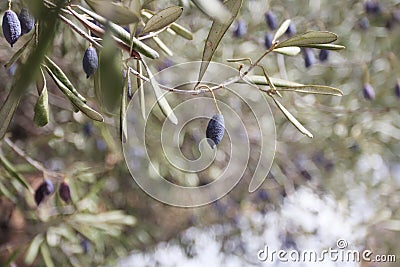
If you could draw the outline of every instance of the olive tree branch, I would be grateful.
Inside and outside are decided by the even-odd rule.
[[[197,95],[206,93],[220,89],[224,88],[241,80],[253,69],[258,66],[262,68],[267,79],[271,85],[272,89],[274,86],[270,80],[262,66],[259,66],[259,62],[275,48],[278,43],[276,42],[253,63],[247,68],[247,70],[242,73],[239,72],[239,75],[231,78],[217,85],[210,87],[204,87],[204,84],[200,84],[195,88],[199,89],[187,90],[179,89],[161,84],[159,84],[159,87],[164,90],[176,93],[187,94]],[[150,79],[149,78],[141,74],[131,67],[129,67],[130,72],[137,77],[149,83]]]
[[[65,175],[59,172],[57,172],[51,171],[45,168],[42,163],[41,163],[27,155],[23,150],[14,143],[7,137],[5,137],[4,140],[10,148],[20,156],[26,160],[27,162],[35,168],[42,172],[44,176],[50,176],[55,178],[59,178],[65,176]]]

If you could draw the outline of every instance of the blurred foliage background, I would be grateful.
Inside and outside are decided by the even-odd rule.
[[[250,195],[247,191],[250,174],[246,174],[236,188],[222,199],[208,206],[190,209],[175,208],[161,203],[146,195],[133,181],[125,165],[119,140],[118,115],[106,113],[105,123],[94,122],[80,113],[74,113],[70,104],[49,78],[50,123],[44,127],[37,127],[32,121],[37,92],[33,84],[24,94],[8,131],[7,140],[1,142],[2,167],[0,173],[0,263],[7,266],[55,266],[98,266],[119,264],[127,266],[201,266],[206,261],[211,266],[235,266],[258,265],[257,251],[269,243],[274,248],[317,249],[335,247],[337,238],[345,238],[354,249],[370,249],[377,254],[395,254],[400,261],[399,233],[400,229],[400,168],[399,159],[400,119],[398,104],[400,100],[395,88],[399,74],[400,8],[397,0],[380,1],[380,11],[367,13],[365,1],[289,0],[280,1],[246,0],[236,20],[225,35],[213,59],[237,67],[235,63],[227,63],[225,59],[247,57],[255,59],[265,51],[266,33],[274,33],[265,22],[265,13],[272,10],[279,24],[291,18],[298,34],[310,30],[328,30],[339,34],[338,44],[346,46],[345,50],[329,53],[328,61],[318,61],[319,50],[311,50],[314,60],[309,68],[305,67],[304,53],[293,58],[271,53],[262,62],[272,76],[306,84],[324,84],[342,89],[345,95],[341,97],[306,95],[286,93],[281,101],[315,135],[312,140],[298,132],[272,104],[277,130],[277,151],[271,171],[260,189]],[[163,32],[159,36],[172,51],[173,55],[167,55],[150,40],[147,44],[160,52],[160,58],[146,62],[153,68],[160,70],[176,63],[200,60],[203,46],[212,21],[187,0],[177,1],[142,1],[143,7],[156,11],[171,5],[182,5],[184,12],[177,22],[191,30],[195,38],[188,40]],[[80,92],[88,98],[88,104],[100,111],[105,111],[96,100],[93,79],[87,79],[82,69],[82,57],[89,43],[63,23],[58,23],[54,40],[47,54],[60,66]],[[43,180],[43,175],[15,151],[16,146],[49,170],[62,175],[51,179],[57,187],[64,178],[70,186],[72,202],[68,204],[62,203],[57,192],[37,208],[32,193]],[[13,84],[14,66],[7,70],[2,68],[0,72],[0,97],[3,104]],[[12,49],[5,39],[0,37],[0,65],[4,65],[29,37],[24,35]],[[11,171],[4,167],[4,158],[29,184],[29,190],[22,186]],[[365,99],[362,92],[366,82],[371,84],[377,96],[372,100]],[[11,8],[18,12],[26,3],[14,0]],[[0,5],[1,14],[8,8],[5,0]],[[348,266],[377,266],[366,262]],[[16,68],[25,63],[23,57],[15,64]],[[397,266],[395,262],[378,266]],[[133,1],[123,1],[127,6]],[[257,68],[255,74],[263,75]]]

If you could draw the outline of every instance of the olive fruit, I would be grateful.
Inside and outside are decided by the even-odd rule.
[[[319,61],[324,62],[328,60],[329,55],[329,51],[324,49],[320,50],[318,57],[319,59]]]
[[[207,140],[211,147],[212,148],[214,149],[218,143],[220,143],[224,135],[224,118],[222,114],[215,114],[211,119],[208,124],[206,132],[206,137],[209,139]]]
[[[34,20],[33,16],[29,13],[28,9],[24,8],[22,8],[18,17],[19,20],[21,25],[21,35],[25,34],[29,32],[33,29],[34,25]]]
[[[315,62],[315,59],[312,49],[308,48],[305,48],[303,51],[304,60],[305,66],[306,68],[310,68]]]
[[[379,3],[373,0],[369,0],[365,2],[364,6],[366,13],[371,14],[377,14],[381,13],[381,7]]]
[[[364,98],[367,100],[371,100],[375,99],[375,93],[374,89],[371,84],[367,83],[365,83],[363,87],[363,90],[362,90]]]
[[[15,12],[11,10],[7,10],[4,15],[3,18],[2,23],[2,27],[3,33],[8,43],[13,47],[13,46],[20,36],[21,34],[21,25],[19,20],[18,17]]]
[[[265,19],[267,24],[271,30],[273,30],[277,29],[278,25],[277,20],[275,15],[272,11],[268,11],[265,15]]]
[[[288,27],[285,33],[286,35],[290,37],[296,34],[296,28],[293,22],[291,22]]]
[[[51,195],[54,191],[54,186],[50,179],[44,179],[44,180],[36,190],[34,196],[36,204],[39,205],[47,196]]]
[[[83,59],[83,68],[88,78],[93,74],[95,73],[98,67],[98,58],[97,54],[96,49],[91,46],[86,49]]]
[[[71,200],[70,188],[68,184],[66,182],[62,182],[60,185],[59,190],[59,195],[62,200],[67,203]]]
[[[273,35],[270,33],[266,33],[264,40],[264,44],[267,49],[269,49],[272,45]]]
[[[246,34],[247,30],[247,28],[245,22],[242,20],[238,20],[236,26],[236,28],[233,33],[234,37],[235,37],[239,38],[244,36]]]
[[[395,89],[395,95],[398,97],[396,98],[400,98],[400,83],[398,82],[397,82],[394,89]]]

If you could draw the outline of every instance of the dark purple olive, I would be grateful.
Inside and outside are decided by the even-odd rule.
[[[369,0],[365,2],[364,7],[367,14],[377,14],[381,13],[381,7],[379,3],[373,0]]]
[[[386,29],[391,30],[393,27],[393,22],[394,22],[392,18],[388,18],[386,21],[385,26]]]
[[[11,10],[7,10],[4,15],[3,17],[2,24],[2,28],[4,36],[7,41],[11,46],[12,48],[21,35],[21,25],[19,20],[18,17],[15,12]]]
[[[318,57],[320,62],[324,62],[328,60],[329,55],[329,51],[324,49],[323,49],[319,51]]]
[[[233,36],[237,38],[243,37],[246,34],[247,30],[246,24],[244,20],[240,19],[239,19],[236,24],[236,27],[233,33]]]
[[[90,244],[88,240],[84,238],[84,239],[81,240],[80,244],[82,248],[84,254],[88,254],[90,248]]]
[[[270,198],[268,192],[264,189],[259,189],[257,195],[258,198],[262,201],[268,201]]]
[[[68,184],[66,182],[62,182],[60,185],[59,190],[59,195],[62,200],[67,203],[71,200],[70,188]]]
[[[128,70],[124,70],[123,73],[123,77],[127,79],[127,95],[130,100],[132,99],[133,95],[131,81],[130,75],[128,74]]]
[[[272,11],[268,11],[265,15],[265,19],[267,24],[271,30],[276,30],[278,26],[277,20],[275,15]]]
[[[304,169],[302,170],[300,170],[300,175],[307,180],[311,180],[312,178],[311,174],[306,170]]]
[[[371,84],[367,83],[365,83],[362,91],[363,93],[364,98],[367,100],[371,100],[375,99],[375,93],[374,89]]]
[[[396,98],[400,98],[400,83],[398,82],[397,82],[394,89],[395,91],[395,95],[398,97]]]
[[[19,20],[21,25],[21,35],[28,33],[33,29],[34,25],[34,20],[33,16],[29,13],[28,9],[24,8],[22,8],[18,17]]]
[[[272,45],[273,35],[270,33],[266,33],[264,40],[264,44],[267,49],[269,49]]]
[[[312,49],[308,48],[304,48],[303,51],[304,63],[306,68],[310,68],[315,62],[315,57],[313,52]]]
[[[34,196],[36,204],[39,205],[47,196],[51,195],[54,191],[54,186],[50,179],[44,179],[44,180],[36,190]]]
[[[93,133],[93,127],[91,122],[89,120],[87,123],[86,121],[83,125],[83,132],[86,137],[91,137]]]
[[[98,58],[97,54],[96,49],[91,46],[86,49],[83,59],[83,68],[88,78],[95,73],[98,67]]]
[[[287,35],[290,37],[296,34],[296,28],[293,22],[290,22],[290,23],[285,33]]]
[[[131,100],[133,98],[133,94],[131,80],[130,75],[128,75],[127,78],[128,80],[127,81],[128,85],[127,83],[128,89],[127,87],[128,91],[127,89],[128,98]]]
[[[220,143],[224,135],[225,128],[224,127],[224,118],[222,114],[215,114],[211,119],[208,124],[206,131],[206,137],[208,138],[208,142],[213,150],[216,146],[216,145]]]

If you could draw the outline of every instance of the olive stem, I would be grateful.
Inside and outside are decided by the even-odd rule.
[[[202,84],[201,84],[197,87],[199,88],[203,88],[203,87],[209,90],[209,91],[212,95],[214,103],[218,112],[220,113],[218,114],[222,114],[221,110],[220,110],[216,100],[215,94],[214,93],[209,86]]]
[[[56,177],[57,178],[65,176],[58,172],[50,171],[44,167],[41,163],[35,160],[29,156],[20,148],[7,137],[4,138],[5,141],[11,149],[15,151],[18,155],[25,159],[29,164],[40,171],[46,176]]]

